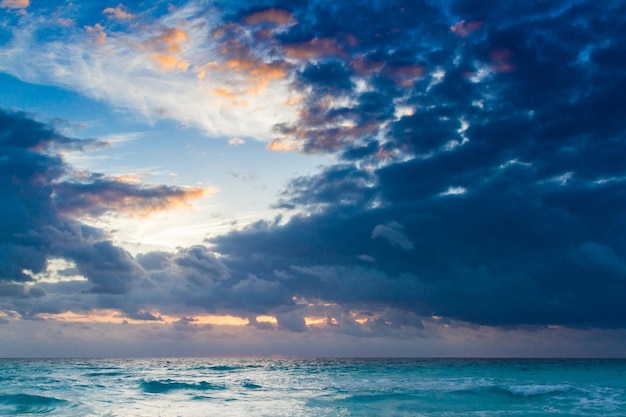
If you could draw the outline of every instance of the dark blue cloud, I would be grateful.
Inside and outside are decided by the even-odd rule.
[[[385,14],[396,13],[385,27],[377,23],[373,8],[364,7],[351,19],[339,22],[342,6],[326,7],[322,4],[303,23],[312,36],[325,37],[349,32],[358,42],[344,47],[352,56],[318,62],[308,77],[300,76],[296,87],[303,91],[310,87],[345,104],[340,107],[325,107],[311,94],[296,126],[281,132],[303,142],[305,152],[335,152],[351,163],[328,167],[316,175],[294,179],[286,189],[278,206],[306,211],[284,224],[266,222],[210,240],[231,270],[254,270],[256,275],[271,280],[276,269],[293,277],[281,283],[294,293],[353,306],[366,304],[490,325],[545,324],[622,327],[626,324],[626,309],[619,296],[626,290],[626,214],[626,165],[622,163],[626,141],[624,55],[624,5],[620,2],[536,2],[519,3],[449,2],[449,8],[390,3]],[[367,92],[346,91],[347,79],[376,87]],[[420,12],[412,10],[408,21],[398,10],[421,6]],[[398,117],[390,103],[411,109]],[[369,120],[377,123],[373,129],[357,129]],[[465,30],[450,30],[463,19]],[[352,127],[336,127],[348,119]],[[342,68],[338,74],[321,68]]]
[[[294,208],[298,206],[339,205],[362,206],[374,200],[377,191],[373,188],[375,177],[366,171],[357,169],[352,165],[346,164],[344,165],[335,165],[325,169],[324,175],[320,175],[316,177],[299,177],[291,180],[287,188],[282,194],[285,199],[278,202],[276,207],[283,208]]]
[[[334,61],[329,62],[316,65],[309,65],[304,70],[299,73],[299,82],[304,87],[313,87],[314,94],[324,95],[330,93],[338,93],[350,91],[353,87],[350,77],[351,73],[340,62]]]

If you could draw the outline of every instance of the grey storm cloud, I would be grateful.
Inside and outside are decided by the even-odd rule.
[[[26,288],[23,283],[35,283],[34,275],[45,271],[50,260],[59,258],[75,262],[76,273],[88,279],[90,287],[81,286],[80,291],[84,293],[109,294],[124,294],[147,279],[148,273],[135,258],[125,250],[113,244],[102,230],[81,223],[80,219],[74,216],[77,212],[97,215],[113,209],[124,210],[124,204],[131,202],[133,210],[149,210],[167,205],[171,198],[184,201],[190,190],[171,187],[124,183],[95,173],[75,181],[73,169],[58,154],[65,149],[80,150],[90,146],[99,146],[98,141],[73,139],[60,134],[50,126],[34,120],[25,114],[0,111],[0,182],[2,186],[0,260],[0,279],[3,296],[20,299],[39,298],[46,293],[41,286]],[[23,308],[38,312],[42,308],[30,306]],[[189,249],[189,263],[192,259],[193,249]],[[225,272],[216,270],[218,276]]]

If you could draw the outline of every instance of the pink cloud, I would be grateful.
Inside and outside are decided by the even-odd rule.
[[[292,14],[286,10],[280,9],[268,9],[262,11],[256,12],[245,17],[244,21],[247,25],[274,24],[272,25],[282,26],[294,23],[294,19]]]
[[[132,14],[127,11],[127,7],[120,3],[114,8],[109,7],[103,10],[103,13],[108,14],[110,19],[123,20],[130,20],[134,18]]]
[[[93,26],[85,26],[85,29],[89,35],[93,36],[96,39],[92,42],[96,44],[101,44],[105,42],[107,37],[106,33],[104,32],[104,28],[99,24],[97,23]]]
[[[371,74],[371,73],[380,71],[384,65],[384,63],[379,61],[377,62],[371,61],[363,57],[358,57],[350,62],[351,66],[355,72],[361,75]]]
[[[306,59],[318,58],[329,55],[344,56],[345,52],[338,43],[334,39],[326,38],[314,38],[309,41],[294,45],[290,45],[283,47],[288,57],[305,60]]]
[[[512,51],[507,49],[495,49],[491,51],[489,57],[491,64],[492,68],[497,72],[510,72],[515,70],[515,66],[509,61],[512,55]]]
[[[422,78],[425,73],[425,67],[421,65],[406,65],[387,69],[386,71],[388,74],[394,81],[398,86],[405,87],[411,87],[415,83],[416,79]]]
[[[450,27],[450,30],[457,35],[462,37],[466,37],[471,33],[480,30],[484,22],[480,21],[467,22],[464,20],[462,20]]]

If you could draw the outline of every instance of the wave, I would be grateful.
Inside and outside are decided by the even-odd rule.
[[[502,389],[516,396],[526,397],[547,395],[567,392],[570,390],[570,386],[566,385],[550,385],[532,384],[530,385],[518,385],[506,386],[502,387]]]
[[[263,387],[260,385],[256,384],[249,380],[245,380],[242,384],[243,388],[250,389],[260,389]]]
[[[67,403],[67,401],[65,400],[49,397],[25,394],[11,394],[7,395],[0,395],[0,405],[5,406],[14,413],[18,415],[25,414],[39,414],[54,412],[59,406]]]
[[[141,381],[141,386],[144,392],[149,393],[167,393],[172,391],[183,390],[202,391],[223,390],[227,388],[223,385],[213,384],[205,381],[195,382],[185,382],[170,380]]]
[[[217,365],[213,366],[210,366],[206,368],[206,369],[214,371],[218,371],[223,372],[233,371],[241,369],[241,367],[239,366],[218,365]]]
[[[244,371],[250,369],[256,369],[264,367],[258,364],[246,363],[241,364],[233,365],[203,365],[196,368],[199,370],[205,370],[221,372]]]
[[[572,388],[568,385],[560,384],[551,385],[551,384],[528,384],[524,385],[490,385],[478,386],[452,391],[458,394],[479,395],[502,395],[518,397],[531,397],[546,396],[568,392]]]
[[[94,372],[86,373],[85,376],[88,377],[113,377],[126,375],[122,372],[118,371],[104,371],[102,372]]]
[[[244,365],[213,365],[201,364],[192,368],[192,370],[197,371],[226,372],[244,371],[252,366]],[[258,365],[254,366],[258,368]]]
[[[371,403],[380,402],[399,401],[403,401],[412,400],[415,398],[412,394],[397,392],[378,392],[374,393],[367,393],[351,395],[346,397],[343,401],[349,403]]]

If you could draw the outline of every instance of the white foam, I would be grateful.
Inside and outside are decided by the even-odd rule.
[[[563,392],[567,392],[570,388],[570,386],[561,384],[557,385],[550,385],[532,384],[530,385],[518,385],[505,387],[505,389],[513,394],[527,397],[532,396],[549,394]]]

